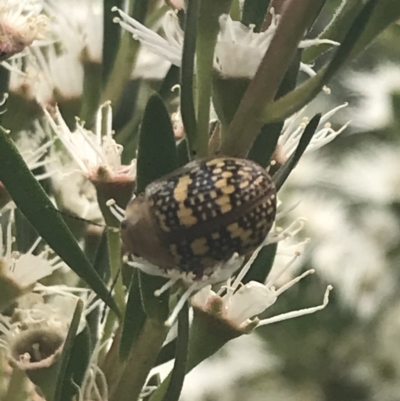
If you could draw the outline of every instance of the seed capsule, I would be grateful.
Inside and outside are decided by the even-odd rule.
[[[195,279],[202,279],[205,275],[209,275],[215,265],[227,261],[236,253],[242,256],[255,250],[265,239],[275,219],[276,207],[276,194],[275,187],[268,173],[259,165],[249,160],[227,157],[197,160],[148,185],[144,193],[130,201],[127,207],[125,219],[121,222],[122,240],[128,251],[167,271],[174,269],[184,273],[193,273]]]

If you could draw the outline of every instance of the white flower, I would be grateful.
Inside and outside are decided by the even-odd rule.
[[[23,298],[15,309],[11,318],[0,314],[0,332],[4,335],[0,340],[0,347],[4,349],[11,363],[25,370],[50,367],[57,359],[61,352],[63,344],[67,335],[76,305],[79,298],[84,302],[83,311],[78,331],[82,331],[86,324],[85,317],[98,305],[99,301],[92,302],[95,296],[90,290],[63,286],[53,286],[49,287],[38,285],[36,289],[36,294]]]
[[[50,169],[54,171],[52,175],[52,182],[54,190],[54,197],[59,208],[68,212],[76,215],[93,222],[103,223],[103,218],[97,201],[97,197],[95,188],[85,176],[81,172],[77,171],[75,163],[61,163],[57,162],[50,166]]]
[[[26,47],[31,45],[36,40],[44,39],[48,30],[48,18],[42,14],[42,2],[39,0],[2,0],[0,7],[0,58],[6,58],[16,53],[23,51]]]
[[[52,30],[57,41],[59,41],[64,52],[90,62],[101,63],[102,57],[103,31],[103,2],[100,0],[68,0],[70,1],[47,0],[43,8],[52,16]]]
[[[33,48],[26,52],[25,56],[12,60],[10,64],[11,69],[9,90],[17,94],[26,99],[35,101],[43,107],[54,104],[56,97],[64,99],[72,99],[81,96],[83,85],[83,68],[77,54],[65,52],[59,53],[56,49],[53,44],[43,48]]]
[[[232,19],[227,15],[221,15],[220,20],[220,31],[215,49],[214,68],[224,77],[252,78],[256,71],[272,39],[279,21],[279,17],[272,13],[271,24],[265,32],[255,33],[253,27],[248,27]],[[125,29],[132,33],[134,38],[138,40],[151,51],[163,57],[175,65],[180,66],[183,46],[183,32],[179,25],[178,19],[175,13],[171,11],[166,13],[163,22],[163,28],[165,35],[165,39],[138,22],[122,11],[115,8],[113,10],[118,12],[121,18],[114,19]],[[307,47],[322,42],[306,40],[300,43],[300,47]],[[302,64],[301,69],[308,73],[313,73],[311,67]],[[337,43],[328,40],[323,42],[337,45]]]
[[[278,152],[280,157],[286,160],[291,156],[297,147],[301,137],[309,121],[309,118],[304,116],[306,108],[303,109],[286,120],[278,141]],[[316,131],[306,149],[305,154],[316,150],[329,143],[345,130],[349,124],[349,121],[338,130],[334,130],[328,120],[336,113],[347,106],[349,104],[345,103],[334,108],[326,113],[322,116]],[[299,119],[301,120],[299,125]]]
[[[14,221],[14,209],[11,209],[9,222],[4,234],[0,225],[0,251],[1,275],[11,280],[19,288],[23,291],[33,285],[39,280],[49,275],[55,270],[64,265],[60,258],[56,256],[50,256],[50,249],[48,248],[36,255],[34,253],[42,238],[38,238],[28,251],[22,254],[17,251],[13,250],[15,238],[12,233]]]
[[[85,129],[83,125],[77,122],[75,131],[71,132],[57,107],[54,112],[54,117],[45,109],[45,113],[52,129],[53,129],[81,170],[89,178],[96,179],[99,169],[107,171],[111,178],[119,177],[134,180],[136,177],[136,162],[134,159],[130,165],[122,165],[121,160],[122,146],[116,143],[113,137],[114,132],[111,127],[112,119],[112,112],[110,103],[108,102],[100,106],[96,119],[95,130],[94,132]],[[105,131],[104,135],[102,130],[105,125]],[[103,112],[105,115],[105,121],[103,121]]]
[[[39,125],[35,124],[36,128],[33,138],[32,136],[32,132],[22,132],[16,143],[18,149],[25,162],[30,170],[34,170],[41,167],[46,167],[47,171],[41,174],[36,174],[35,177],[39,181],[52,176],[55,171],[48,166],[53,162],[52,158],[48,157],[49,148],[53,145],[53,141],[46,138],[44,133]],[[39,145],[38,142],[43,143]]]
[[[291,260],[280,270],[272,269],[268,276],[265,284],[253,281],[243,285],[241,282],[252,265],[262,247],[260,247],[251,257],[234,280],[229,279],[225,288],[226,294],[222,296],[211,290],[211,286],[205,287],[192,297],[192,305],[205,311],[212,311],[214,302],[221,304],[221,318],[233,325],[236,329],[244,331],[257,327],[314,313],[325,308],[328,303],[328,297],[332,287],[328,286],[325,292],[323,303],[318,306],[285,313],[268,319],[260,320],[257,317],[277,301],[278,297],[305,277],[315,272],[313,269],[309,270],[285,283],[277,289],[275,287],[278,281],[287,271],[293,264],[300,255],[300,251],[295,251]],[[296,225],[291,225],[292,234],[285,234],[286,237],[292,237],[297,233],[298,229],[293,230]]]

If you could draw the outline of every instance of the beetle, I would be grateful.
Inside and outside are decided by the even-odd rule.
[[[143,193],[132,199],[127,206],[124,219],[121,223],[121,235],[124,246],[131,253],[168,272],[178,269],[182,273],[191,273],[195,280],[199,280],[211,274],[214,266],[227,261],[235,254],[243,256],[255,250],[264,241],[274,222],[276,211],[276,190],[271,178],[264,168],[251,160],[229,157],[196,160],[148,185]]]

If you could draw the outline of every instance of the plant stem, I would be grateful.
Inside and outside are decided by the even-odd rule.
[[[114,391],[111,393],[110,401],[135,401],[139,399],[143,387],[150,371],[153,367],[160,349],[165,339],[169,329],[162,323],[151,319],[147,319],[144,325],[143,329],[136,342],[132,348],[126,363],[125,368]]]

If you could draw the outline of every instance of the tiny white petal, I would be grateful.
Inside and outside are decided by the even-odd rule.
[[[277,301],[277,297],[272,289],[258,282],[252,281],[243,286],[226,301],[228,304],[226,318],[236,324],[239,325],[251,318],[261,313]]]

